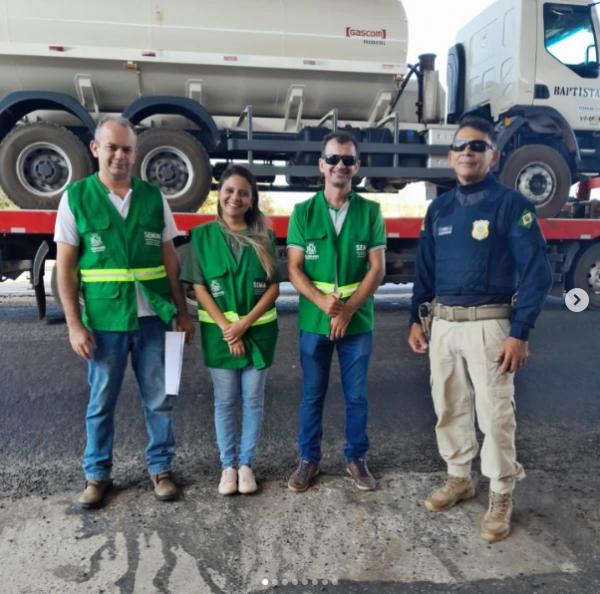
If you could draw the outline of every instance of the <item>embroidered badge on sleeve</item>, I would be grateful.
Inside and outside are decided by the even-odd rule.
[[[529,229],[532,225],[535,220],[535,215],[532,211],[524,210],[519,219],[518,224],[519,225],[527,229]]]

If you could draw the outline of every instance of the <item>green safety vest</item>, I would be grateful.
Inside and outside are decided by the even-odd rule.
[[[248,314],[253,308],[267,288],[268,278],[254,249],[244,246],[239,262],[235,258],[218,223],[212,222],[192,229],[190,239],[207,289],[227,319],[232,322],[239,320]],[[248,330],[243,337],[246,352],[243,357],[233,357],[219,327],[199,303],[199,316],[203,357],[207,367],[216,368],[239,369],[252,365],[257,369],[264,369],[272,364],[278,332],[277,315],[274,307],[262,315]]]
[[[375,238],[373,230],[382,219],[379,205],[355,193],[351,194],[348,209],[339,237],[336,233],[323,192],[321,191],[312,198],[297,205],[291,215],[295,220],[290,225],[290,229],[298,229],[303,236],[304,260],[304,271],[316,287],[325,294],[333,293],[337,285],[337,293],[346,301],[356,290],[369,270],[369,249],[375,245],[385,246],[385,235]],[[308,299],[301,295],[299,305],[299,328],[305,331],[326,335],[330,333],[330,318]],[[372,331],[374,323],[373,299],[369,298],[354,314],[348,326],[346,334],[350,335]],[[293,246],[296,240],[293,233],[288,233],[288,246]]]
[[[137,178],[132,178],[132,191],[130,208],[127,218],[123,219],[108,198],[108,189],[102,184],[97,175],[92,175],[68,186],[68,200],[81,238],[79,263],[84,301],[83,322],[91,329],[102,331],[133,331],[139,328],[135,286],[140,286],[154,312],[167,324],[171,321],[177,311],[171,301],[171,293],[162,256],[162,237],[164,226],[163,202],[159,189]]]

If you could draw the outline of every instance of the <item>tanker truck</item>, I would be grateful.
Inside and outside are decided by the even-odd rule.
[[[397,0],[304,0],[224,0],[218,3],[184,0],[131,3],[109,0],[102,3],[28,0],[18,2],[0,1],[0,183],[11,200],[22,208],[54,208],[68,182],[90,173],[95,166],[86,148],[97,120],[105,113],[121,113],[140,129],[137,175],[160,186],[176,211],[196,210],[228,161],[245,161],[265,188],[309,191],[319,183],[317,164],[321,138],[333,128],[349,128],[359,139],[363,155],[360,185],[364,191],[395,191],[411,181],[428,181],[445,186],[454,178],[444,158],[458,118],[465,112],[478,112],[498,123],[502,156],[498,169],[501,181],[517,187],[535,204],[540,216],[554,216],[566,200],[569,187],[584,174],[599,174],[600,90],[595,39],[599,28],[595,12],[582,0],[551,3],[541,0],[499,0],[460,32],[449,56],[447,115],[444,94],[432,56],[423,56],[417,65],[407,65],[408,24],[402,3]]]
[[[504,183],[518,188],[535,206],[540,217],[554,217],[564,205],[573,182],[600,174],[600,89],[597,44],[600,32],[596,9],[585,0],[498,0],[459,31],[448,56],[447,98],[431,55],[421,56],[417,64],[407,65],[408,24],[402,3],[397,0],[254,0],[121,2],[106,0],[102,3],[28,0],[16,3],[0,0],[0,182],[11,201],[26,210],[0,211],[0,280],[29,268],[38,290],[45,257],[53,258],[52,230],[57,202],[68,183],[93,171],[93,162],[86,148],[98,119],[105,114],[123,114],[139,129],[139,156],[135,174],[158,185],[170,201],[182,234],[203,218],[183,212],[196,210],[225,166],[232,161],[245,162],[265,189],[310,190],[319,184],[317,163],[322,139],[332,128],[352,130],[361,144],[360,191],[395,191],[411,181],[430,181],[429,187],[446,187],[454,181],[445,157],[460,117],[466,113],[480,114],[496,123],[501,156],[496,173]],[[600,307],[600,220],[569,217],[563,213],[560,218],[543,220],[558,292],[576,286],[586,288],[593,306]],[[387,280],[410,282],[420,220],[388,219]],[[272,220],[280,242],[285,243],[286,217]],[[584,202],[572,211],[584,215],[598,211]]]
[[[324,3],[319,0],[296,2],[289,0],[226,0],[218,3],[184,0],[161,0],[151,3],[38,1],[12,2],[0,0],[0,182],[7,195],[22,208],[54,208],[68,182],[92,172],[93,164],[86,147],[98,118],[107,113],[121,113],[140,129],[137,175],[160,186],[175,211],[196,210],[205,198],[213,180],[232,159],[245,161],[264,186],[285,178],[285,190],[309,189],[320,182],[316,166],[322,137],[333,128],[349,127],[364,145],[363,172],[367,189],[396,189],[411,179],[430,179],[441,182],[453,177],[445,164],[439,165],[450,136],[441,124],[444,99],[432,61],[422,60],[423,74],[405,83],[408,27],[404,8],[398,0],[328,0],[328,18],[322,18]],[[404,89],[400,97],[398,80]]]

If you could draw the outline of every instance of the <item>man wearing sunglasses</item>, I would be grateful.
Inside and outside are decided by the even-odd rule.
[[[489,506],[481,525],[481,536],[489,542],[500,540],[509,535],[514,483],[526,475],[517,459],[515,446],[514,373],[523,366],[528,356],[528,334],[540,312],[552,282],[551,271],[545,249],[545,241],[536,220],[535,209],[521,194],[498,183],[489,173],[499,156],[494,146],[494,127],[485,119],[467,116],[459,125],[448,158],[458,180],[458,186],[434,200],[425,217],[418,248],[408,344],[415,353],[429,353],[433,402],[437,417],[436,434],[439,451],[447,465],[448,475],[445,485],[431,493],[424,503],[429,511],[446,511],[459,502],[473,497],[476,491],[471,478],[471,464],[478,451],[475,429],[475,414],[484,437],[481,452],[481,471],[490,481]],[[434,313],[430,337],[426,336],[418,318],[424,316],[424,309]]]
[[[324,180],[324,189],[308,200],[296,206],[290,220],[288,232],[288,276],[300,295],[299,313],[300,349],[303,380],[299,438],[300,463],[289,479],[288,488],[295,492],[304,492],[318,473],[321,456],[322,417],[333,351],[337,349],[346,408],[345,429],[346,444],[344,451],[348,472],[360,490],[374,490],[376,483],[365,462],[369,444],[367,433],[367,403],[366,382],[371,350],[374,312],[372,296],[383,279],[385,266],[384,257],[386,242],[385,228],[379,205],[356,194],[352,189],[352,181],[359,169],[358,145],[355,137],[345,132],[332,132],[324,138],[319,167]]]

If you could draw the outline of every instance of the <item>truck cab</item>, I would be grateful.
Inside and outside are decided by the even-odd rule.
[[[587,175],[600,175],[600,83],[597,46],[600,30],[596,8],[585,0],[567,0],[560,2],[549,2],[545,0],[498,0],[457,33],[457,44],[451,51],[449,120],[460,112],[481,113],[497,122],[499,134],[498,145],[502,156],[498,165],[502,182],[517,188],[535,204],[541,217],[556,214],[568,196],[570,186]]]

